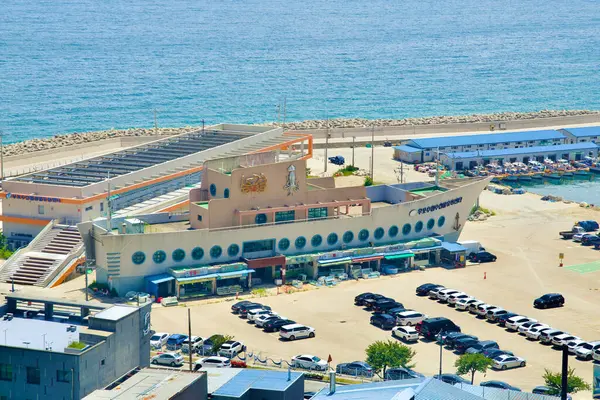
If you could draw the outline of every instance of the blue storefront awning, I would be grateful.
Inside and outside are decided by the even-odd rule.
[[[336,265],[341,264],[348,263],[352,260],[351,257],[341,257],[339,258],[334,258],[330,259],[318,260],[318,265],[321,266]]]
[[[175,279],[174,277],[168,274],[164,273],[164,274],[155,275],[146,277],[147,282],[157,285],[161,283],[167,282]]]
[[[452,253],[464,251],[468,249],[463,246],[457,243],[446,242],[442,242],[442,248]]]
[[[251,269],[236,271],[229,272],[208,274],[188,277],[177,278],[177,283],[190,283],[197,282],[206,281],[214,279],[223,279],[231,277],[242,276],[255,272],[255,270]]]
[[[247,275],[250,273],[254,273],[256,271],[252,269],[248,269],[246,270],[239,271],[235,271],[224,273],[219,273],[215,275],[217,275],[217,279],[222,279],[230,277],[240,276]]]

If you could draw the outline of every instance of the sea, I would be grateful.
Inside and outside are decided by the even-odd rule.
[[[559,196],[564,199],[580,203],[585,202],[589,204],[600,205],[600,175],[592,173],[588,176],[582,177],[568,177],[560,179],[545,179],[541,182],[534,180],[527,182],[502,182],[502,184],[516,188],[522,188],[526,191],[544,196],[547,195]]]

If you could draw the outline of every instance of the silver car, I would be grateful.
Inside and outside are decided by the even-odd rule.
[[[526,365],[526,360],[520,357],[515,356],[506,354],[494,358],[492,368],[499,370],[504,370],[512,368],[525,367]]]
[[[159,355],[152,357],[151,363],[155,365],[167,365],[172,367],[179,366],[183,365],[184,361],[183,357],[180,353],[170,352],[168,353],[163,353]]]

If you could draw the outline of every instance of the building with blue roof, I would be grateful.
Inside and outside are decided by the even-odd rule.
[[[578,161],[583,159],[588,156],[593,157],[598,157],[598,145],[592,142],[580,142],[582,143],[565,144],[550,146],[538,146],[523,148],[516,148],[478,151],[456,152],[449,152],[440,155],[440,162],[448,168],[452,170],[459,170],[472,169],[478,165],[485,165],[491,162],[495,162],[501,164],[508,162],[522,162],[527,164],[530,161],[534,161],[543,162],[545,158],[555,161],[559,159],[572,160]]]
[[[568,128],[558,130],[567,137],[567,142],[570,143],[593,142],[596,143],[600,137],[600,126],[588,126],[590,127]]]
[[[209,392],[214,400],[232,400],[236,399],[251,400],[281,400],[302,399],[304,391],[304,374],[302,373],[287,371],[258,370],[250,369],[227,369],[227,372],[222,369],[216,372],[208,371],[208,378]],[[215,379],[219,379],[214,374],[225,374],[223,382],[215,384]]]
[[[403,145],[394,147],[394,159],[401,161],[410,163],[429,162],[434,160],[438,151],[442,153],[508,149],[540,146],[557,145],[566,143],[566,137],[565,133],[555,130],[537,130],[535,131],[507,132],[491,134],[481,134],[424,138],[413,139],[406,141]]]

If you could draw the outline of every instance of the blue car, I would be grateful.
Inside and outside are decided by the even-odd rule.
[[[338,364],[336,367],[336,373],[348,375],[352,376],[356,376],[373,377],[374,372],[371,366],[365,362],[361,361],[353,361],[355,362]]]
[[[183,344],[187,341],[188,337],[187,335],[179,334],[172,334],[168,339],[166,345],[168,350],[177,350],[181,348]]]

